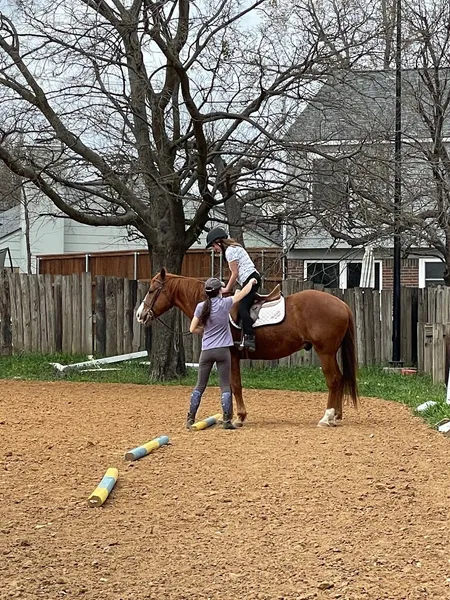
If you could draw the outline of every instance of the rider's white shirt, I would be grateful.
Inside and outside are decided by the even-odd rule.
[[[243,247],[239,246],[228,246],[225,251],[225,255],[227,262],[237,261],[238,265],[238,275],[237,282],[242,286],[245,281],[256,271],[255,265],[246,251]]]

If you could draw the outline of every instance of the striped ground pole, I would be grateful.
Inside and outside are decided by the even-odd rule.
[[[167,445],[169,442],[169,437],[165,435],[155,438],[148,442],[129,451],[125,455],[125,460],[133,461],[141,458],[149,454],[154,450],[158,449],[161,445]]]
[[[199,421],[193,424],[191,428],[192,429],[196,431],[201,430],[216,424],[221,417],[222,417],[221,413],[219,413],[205,419],[201,421]]]
[[[101,506],[105,502],[115,485],[118,478],[118,468],[108,468],[105,474],[100,482],[88,499],[88,505],[93,507]]]

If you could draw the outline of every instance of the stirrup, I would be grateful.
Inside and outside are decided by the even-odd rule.
[[[244,335],[242,345],[243,350],[244,348],[250,351],[254,351],[256,350],[255,339],[254,333],[253,335]]]

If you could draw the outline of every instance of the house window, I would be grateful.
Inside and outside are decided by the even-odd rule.
[[[340,271],[339,262],[311,262],[306,264],[306,279],[316,284],[321,284],[329,288],[336,288],[340,287]]]
[[[343,289],[350,288],[359,287],[362,268],[362,261],[349,261],[343,260],[338,262],[334,261],[306,261],[304,266],[305,280],[311,281],[316,284],[321,284],[328,288],[339,288]],[[375,261],[375,289],[380,290],[382,286],[382,276],[381,261]]]
[[[362,262],[348,262],[346,268],[346,288],[352,288],[359,287],[361,278],[362,266]],[[375,262],[374,266],[375,270],[375,274],[374,289],[380,290],[381,288],[380,282],[381,264],[380,262]]]
[[[434,258],[429,258],[425,259],[419,259],[419,287],[423,288],[426,287],[431,287],[441,285],[445,285],[444,277],[445,264],[440,259]]]

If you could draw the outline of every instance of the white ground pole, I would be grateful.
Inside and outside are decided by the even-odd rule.
[[[427,401],[416,407],[416,411],[421,412],[425,411],[426,409],[434,406],[437,405],[437,402],[433,401],[429,400],[431,401]]]
[[[137,352],[92,360],[66,365],[62,365],[59,363],[49,363],[55,368],[58,373],[62,375],[66,372],[72,370],[77,370],[89,367],[93,367],[105,364],[109,364],[142,358],[148,356],[148,351],[140,351]]]
[[[56,370],[62,377],[67,371],[74,370],[82,370],[86,368],[99,367],[99,365],[117,363],[149,356],[147,351],[140,351],[132,353],[103,358],[65,365],[61,365],[60,363],[50,363]],[[186,363],[186,367],[198,368],[198,363]],[[140,364],[151,364],[148,362],[144,362]]]
[[[196,369],[200,368],[199,367],[199,363],[185,363],[185,366],[188,367]],[[143,365],[148,365],[152,364],[148,361],[144,361],[139,364]],[[216,363],[215,362],[212,368],[213,370],[217,369]]]

